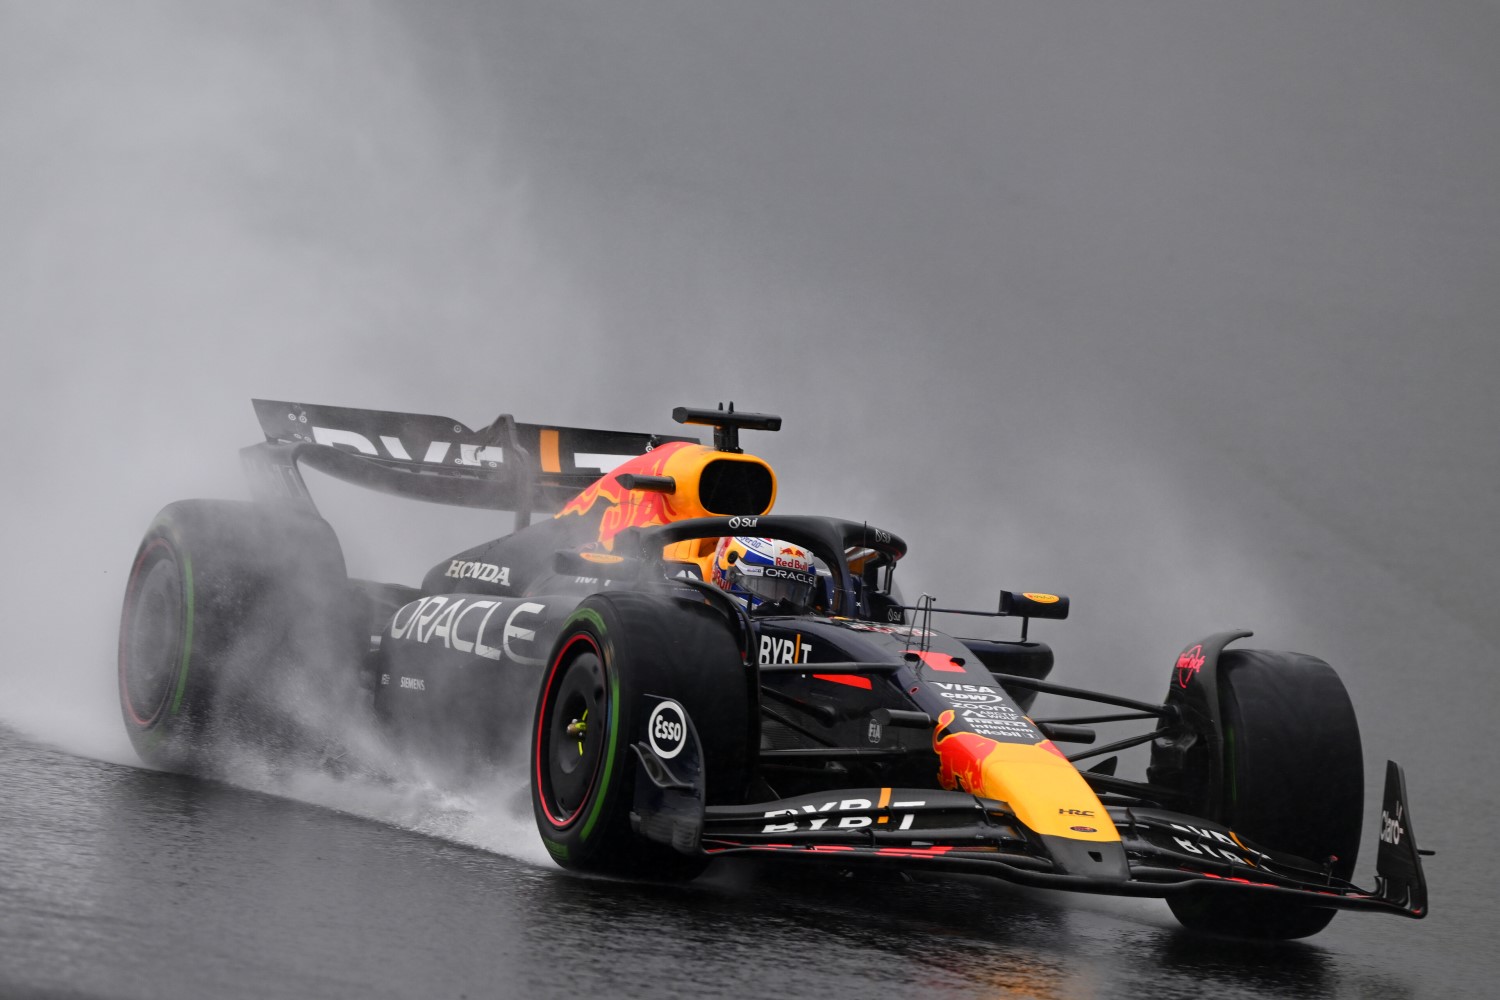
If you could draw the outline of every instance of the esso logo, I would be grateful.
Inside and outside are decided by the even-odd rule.
[[[671,743],[679,743],[682,738],[682,726],[680,722],[673,721],[662,715],[658,715],[652,729],[652,734],[655,739]]]
[[[661,758],[668,759],[675,757],[681,752],[686,742],[686,728],[685,715],[680,705],[673,701],[663,701],[655,707],[648,719],[647,728],[648,740],[653,751]]]

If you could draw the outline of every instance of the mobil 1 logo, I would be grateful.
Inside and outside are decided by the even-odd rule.
[[[994,739],[1035,742],[1040,738],[1040,734],[1031,723],[1014,710],[1002,705],[964,706],[960,712],[961,717],[975,733]]]
[[[671,700],[664,700],[655,706],[647,720],[647,736],[650,747],[657,756],[664,759],[671,759],[680,754],[687,741],[687,726],[686,715],[680,704]]]

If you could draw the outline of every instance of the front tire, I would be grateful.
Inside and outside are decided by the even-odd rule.
[[[1219,801],[1198,801],[1193,809],[1266,847],[1328,865],[1333,876],[1345,880],[1352,875],[1358,855],[1363,808],[1363,753],[1356,716],[1346,690],[1331,665],[1306,654],[1252,650],[1229,650],[1221,654],[1218,668],[1224,759]],[[1278,898],[1245,898],[1241,893],[1205,888],[1167,898],[1174,915],[1189,929],[1241,937],[1288,940],[1313,935],[1327,926],[1336,911]]]
[[[534,717],[531,768],[533,810],[539,831],[551,856],[564,868],[610,876],[675,881],[694,878],[707,863],[704,857],[686,855],[636,834],[630,820],[638,764],[631,744],[644,741],[653,700],[672,699],[680,704],[694,724],[701,743],[708,802],[740,801],[748,784],[750,744],[745,735],[750,712],[747,671],[733,634],[722,615],[708,606],[659,595],[618,593],[589,596],[566,622],[549,659]]]

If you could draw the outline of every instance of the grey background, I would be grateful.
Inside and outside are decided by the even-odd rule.
[[[1387,755],[1405,763],[1434,887],[1434,917],[1422,924],[1341,919],[1318,941],[1352,956],[1416,955],[1433,969],[1492,970],[1488,832],[1500,818],[1491,769],[1500,464],[1493,379],[1500,373],[1500,12],[1492,2],[780,3],[776,2],[30,3],[0,2],[0,422],[7,440],[0,714],[26,731],[105,760],[132,760],[114,709],[112,636],[125,572],[138,537],[160,505],[184,495],[241,495],[235,449],[257,437],[249,396],[441,413],[478,426],[504,410],[524,420],[668,431],[670,406],[724,401],[785,415],[785,431],[750,441],[782,474],[779,508],[869,518],[913,543],[903,587],[955,604],[988,605],[998,588],[1059,590],[1075,598],[1073,621],[1038,630],[1059,649],[1058,677],[1156,697],[1179,648],[1203,633],[1243,624],[1268,646],[1304,649],[1339,666],[1361,715],[1372,782]],[[440,554],[506,528],[496,517],[417,510],[329,487],[326,497],[355,571],[413,582]]]

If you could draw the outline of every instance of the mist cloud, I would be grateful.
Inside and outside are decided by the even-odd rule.
[[[1065,674],[1154,694],[1176,649],[1203,631],[1240,625],[1335,661],[1377,726],[1393,720],[1394,671],[1368,664],[1426,656],[1440,677],[1485,649],[1500,550],[1488,502],[1500,473],[1493,444],[1500,203],[1495,194],[1497,81],[1494,10],[1473,2],[1417,12],[1402,4],[985,6],[632,5],[550,2],[496,5],[6,4],[0,42],[0,320],[10,349],[0,409],[21,459],[8,477],[6,606],[15,609],[0,680],[8,715],[100,753],[123,744],[113,703],[113,635],[127,561],[154,510],[179,496],[242,496],[234,450],[256,438],[251,395],[447,414],[475,426],[506,410],[528,420],[667,431],[670,406],[728,400],[786,416],[786,431],[752,441],[782,472],[782,507],[871,519],[914,542],[905,588],[986,606],[999,587],[1046,587],[1076,596],[1075,622],[1047,628]],[[353,563],[407,580],[488,526],[441,513],[416,519],[334,496]],[[1421,621],[1405,614],[1411,591],[1422,594]],[[1398,733],[1392,751],[1430,753]]]

